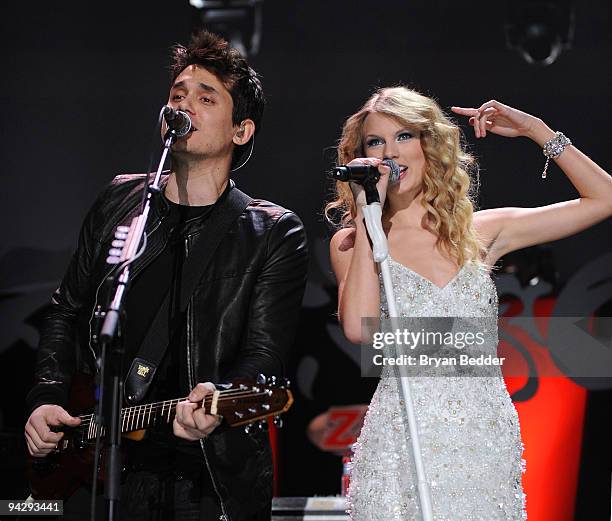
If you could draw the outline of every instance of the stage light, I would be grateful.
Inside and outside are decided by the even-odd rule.
[[[222,36],[230,42],[231,46],[237,49],[245,56],[253,56],[258,53],[261,39],[262,19],[262,8],[263,0],[190,0],[189,2],[197,11],[195,24],[197,28],[203,27]]]
[[[548,66],[555,62],[563,50],[570,49],[573,41],[574,23],[574,8],[571,0],[544,1],[540,0],[508,0],[506,4],[506,17],[505,30],[507,46],[513,50],[517,50],[530,65]]]

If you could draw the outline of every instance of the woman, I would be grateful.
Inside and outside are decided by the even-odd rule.
[[[346,120],[338,150],[340,164],[367,164],[377,167],[382,175],[377,186],[383,208],[383,228],[387,236],[395,297],[402,316],[497,316],[497,295],[488,271],[505,253],[572,235],[612,215],[612,178],[559,134],[555,134],[542,120],[496,101],[489,101],[476,109],[453,107],[453,112],[468,117],[478,139],[490,132],[508,137],[525,136],[533,140],[554,159],[581,195],[578,199],[537,208],[500,208],[474,212],[469,172],[475,167],[473,158],[462,149],[459,128],[447,118],[435,101],[407,88],[399,87],[378,90],[355,115]],[[431,494],[435,520],[525,520],[525,498],[521,487],[522,449],[517,415],[500,373],[487,378],[425,377],[410,379],[424,467]],[[396,378],[382,378],[374,395],[354,454],[349,500],[352,520],[421,520],[411,446]],[[331,262],[339,285],[339,319],[348,340],[361,343],[361,317],[386,316],[386,304],[361,212],[366,200],[361,186],[337,182],[337,197],[325,210],[341,210],[341,228],[330,241]],[[400,167],[400,181],[388,186],[389,168],[380,161],[392,158]],[[496,340],[487,347],[495,355]]]

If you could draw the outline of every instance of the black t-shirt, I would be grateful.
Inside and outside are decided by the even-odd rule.
[[[181,276],[185,258],[185,248],[184,231],[186,223],[194,219],[205,219],[214,206],[186,206],[167,201],[170,207],[169,218],[172,230],[166,245],[160,254],[133,279],[126,298],[125,307],[127,319],[124,335],[125,355],[125,372],[129,368],[167,293],[170,292],[169,321],[170,342],[146,396],[141,404],[187,396],[191,389],[187,377],[187,356],[185,346],[185,316],[179,312],[179,297]],[[171,423],[156,426],[148,430],[146,439],[137,443],[126,439],[124,444],[128,449],[128,460],[146,468],[149,462],[155,467],[177,470],[195,470],[202,465],[202,453],[198,442],[191,442],[174,436]]]

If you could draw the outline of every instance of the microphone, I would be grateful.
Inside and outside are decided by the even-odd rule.
[[[167,105],[165,105],[162,110],[163,116],[168,127],[169,131],[173,131],[177,138],[185,137],[190,131],[192,127],[192,123],[188,114],[183,111],[177,110]]]
[[[362,185],[370,181],[376,183],[380,178],[378,167],[369,165],[341,165],[333,169],[332,174],[333,178],[340,181],[351,181]],[[394,184],[399,181],[400,173],[400,168],[394,160],[390,159],[384,159],[381,163],[391,168],[389,176],[389,184]]]

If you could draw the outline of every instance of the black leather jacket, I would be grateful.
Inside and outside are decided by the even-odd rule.
[[[284,375],[286,357],[294,339],[307,273],[307,244],[303,224],[294,213],[266,201],[254,200],[232,226],[220,244],[213,260],[191,299],[187,312],[185,336],[190,386],[206,381],[221,382],[237,377],[255,378],[257,374]],[[72,375],[76,371],[93,372],[95,352],[90,340],[90,321],[110,267],[106,262],[107,253],[117,224],[128,224],[137,211],[143,185],[143,175],[121,175],[116,177],[97,199],[83,223],[77,247],[60,286],[53,296],[51,308],[42,328],[35,373],[35,385],[27,397],[27,406],[30,411],[42,404],[53,403],[66,407]],[[204,441],[200,442],[207,466],[227,520],[237,521],[262,508],[271,498],[272,465],[268,435],[257,431],[247,434],[241,428],[216,430]],[[170,231],[167,223],[168,205],[163,197],[158,197],[152,207],[146,252],[132,265],[132,279],[162,251]],[[202,221],[196,218],[187,222],[184,241],[187,252],[202,228]]]

